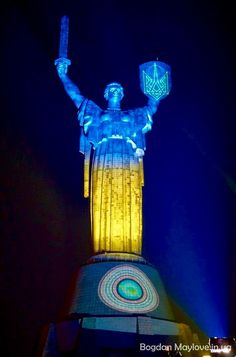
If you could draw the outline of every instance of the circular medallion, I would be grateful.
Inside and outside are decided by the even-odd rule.
[[[134,266],[126,265],[120,265],[111,269],[104,275],[99,284],[98,290],[98,294],[103,303],[112,308],[119,311],[141,313],[145,313],[153,310],[159,305],[159,298],[155,288],[144,272]]]
[[[117,286],[117,293],[122,297],[131,301],[140,299],[142,297],[143,293],[142,287],[136,281],[132,279],[122,279]]]

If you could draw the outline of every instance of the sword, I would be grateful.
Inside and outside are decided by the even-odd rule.
[[[59,58],[67,58],[68,50],[68,45],[69,27],[69,17],[67,16],[63,16],[61,19],[60,39],[59,50]]]
[[[59,58],[55,60],[54,64],[57,66],[58,64],[60,65],[64,65],[68,66],[72,63],[71,62],[67,57],[68,53],[68,47],[69,27],[69,17],[67,16],[63,16],[61,19],[60,37],[59,48]]]

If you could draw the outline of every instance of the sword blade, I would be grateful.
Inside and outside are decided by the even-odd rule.
[[[59,54],[59,58],[67,58],[68,50],[68,45],[69,27],[69,17],[67,16],[63,16],[61,19],[61,26],[60,37]]]

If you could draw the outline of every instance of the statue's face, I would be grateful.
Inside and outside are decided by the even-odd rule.
[[[105,99],[108,100],[114,98],[118,99],[117,100],[121,101],[124,95],[124,92],[122,86],[118,83],[110,83],[112,84],[108,84],[105,90],[104,95]]]

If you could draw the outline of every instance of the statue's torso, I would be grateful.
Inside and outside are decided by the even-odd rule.
[[[123,137],[122,138],[130,137],[134,135],[133,120],[132,115],[127,111],[115,111],[105,110],[100,113],[98,120],[99,131],[103,138]]]
[[[83,134],[92,145],[95,148],[106,139],[111,140],[118,138],[124,140],[135,149],[137,147],[145,150],[145,141],[144,134],[151,129],[151,124],[152,122],[149,116],[146,108],[138,108],[124,111],[120,110],[103,110],[90,100],[86,100],[79,110],[79,115],[80,125],[83,126]],[[81,149],[81,153],[85,150]]]

